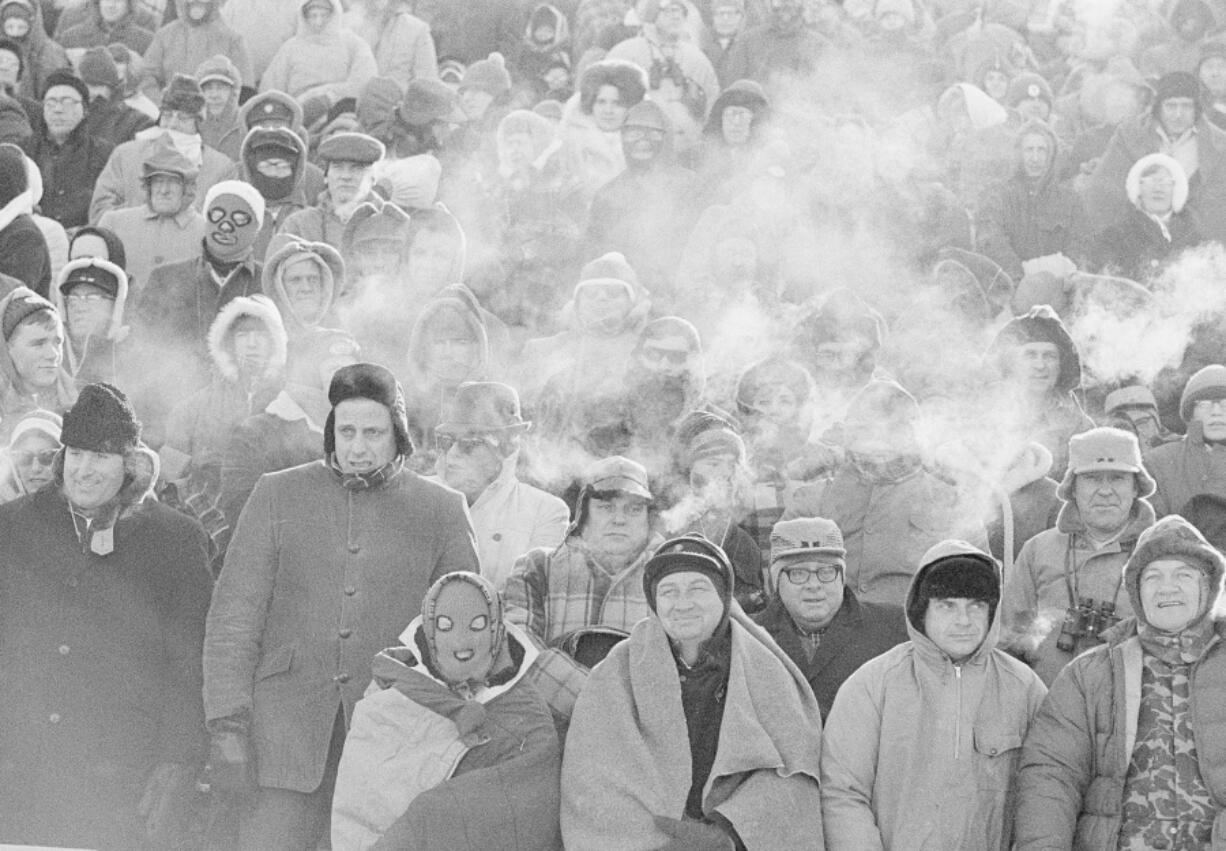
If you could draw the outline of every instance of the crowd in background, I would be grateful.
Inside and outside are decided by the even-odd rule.
[[[1199,0],[0,0],[0,691],[0,841],[110,848],[316,848],[454,848],[1211,849],[1226,841],[1221,658],[1215,617],[1226,528],[1226,3]]]

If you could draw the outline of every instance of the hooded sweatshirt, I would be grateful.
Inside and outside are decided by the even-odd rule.
[[[175,0],[177,19],[161,27],[155,34],[152,42],[144,56],[142,89],[156,103],[160,102],[162,90],[178,72],[193,77],[201,64],[219,54],[225,56],[234,64],[244,85],[254,85],[254,76],[243,38],[220,19],[218,14],[219,0],[209,0],[209,12],[200,23],[192,22],[187,13],[187,0]]]
[[[924,624],[908,618],[910,640],[866,663],[847,679],[836,696],[825,726],[821,763],[822,809],[828,847],[901,851],[1005,851],[1011,846],[1013,781],[1023,738],[1047,690],[1036,675],[1020,662],[996,648],[999,625],[995,609],[982,643],[966,660],[956,663],[924,633]],[[952,556],[969,556],[999,596],[999,567],[991,558],[965,542],[945,541],[927,552],[907,594],[909,612],[933,563]]]
[[[292,240],[270,255],[264,266],[262,276],[262,292],[275,304],[283,319],[286,331],[292,340],[316,329],[336,326],[330,319],[344,279],[344,265],[339,253],[328,244],[303,242]],[[323,291],[320,315],[314,319],[299,316],[294,310],[285,291],[284,276],[286,265],[306,259],[315,264],[319,269]]]
[[[378,74],[378,66],[369,44],[358,35],[342,27],[343,11],[340,0],[332,0],[332,13],[322,33],[312,32],[306,24],[305,14],[308,3],[301,3],[297,33],[277,51],[260,81],[260,91],[278,90],[286,92],[302,102],[311,97],[322,96],[331,104],[347,97],[357,97],[367,82]]]

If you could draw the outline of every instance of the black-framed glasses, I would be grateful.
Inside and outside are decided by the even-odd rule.
[[[841,575],[842,571],[840,567],[835,565],[822,565],[816,568],[800,567],[792,567],[784,568],[782,572],[791,584],[800,586],[808,583],[812,577],[816,576],[819,581],[826,584],[836,581]]]

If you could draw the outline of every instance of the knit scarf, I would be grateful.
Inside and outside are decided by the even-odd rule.
[[[1159,630],[1146,623],[1138,625],[1138,635],[1144,650],[1169,664],[1189,664],[1198,660],[1216,633],[1213,618],[1203,615],[1198,621],[1177,633],[1171,633]]]
[[[391,480],[402,470],[404,461],[403,456],[398,455],[391,461],[377,469],[371,471],[359,473],[346,473],[341,470],[334,453],[329,459],[329,465],[332,470],[340,479],[342,486],[348,491],[364,491],[381,487]]]

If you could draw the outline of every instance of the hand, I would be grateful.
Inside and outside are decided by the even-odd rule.
[[[733,841],[720,827],[706,822],[687,819],[674,819],[662,816],[654,816],[655,826],[669,838],[668,842],[660,847],[659,851],[734,851],[735,845]]]
[[[144,821],[147,836],[155,839],[155,845],[162,847],[181,832],[179,828],[188,797],[193,787],[193,773],[189,766],[178,763],[159,763],[152,770],[146,782],[144,792],[138,806],[138,814]]]
[[[204,771],[204,777],[210,791],[243,794],[254,791],[256,786],[254,754],[246,723],[235,719],[221,719],[210,723],[210,740],[208,756]]]

